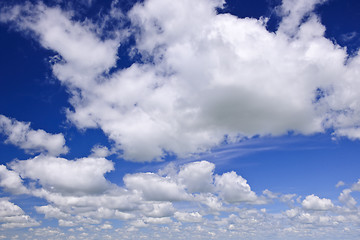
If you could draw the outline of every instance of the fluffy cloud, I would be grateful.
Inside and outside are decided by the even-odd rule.
[[[230,203],[245,202],[255,202],[259,199],[258,198],[255,193],[256,192],[251,191],[251,189],[246,180],[232,171],[233,172],[225,173],[222,175],[217,175],[215,178],[215,183],[220,195],[225,201]]]
[[[48,133],[43,130],[34,130],[30,128],[30,123],[21,122],[14,119],[11,119],[3,115],[0,115],[0,133],[4,134],[7,138],[5,142],[13,144],[29,152],[43,152],[47,153],[51,155],[57,155],[67,153],[68,149],[65,145],[65,140],[63,134],[52,134]]]
[[[360,191],[360,180],[359,178],[358,182],[353,184],[351,189],[354,191]]]
[[[179,221],[184,222],[201,222],[203,220],[201,214],[198,212],[189,212],[191,213],[185,212],[176,212],[174,215],[174,217],[178,219]]]
[[[69,13],[40,4],[19,6],[3,9],[2,22],[12,22],[21,31],[29,30],[34,33],[42,46],[57,51],[63,60],[54,64],[52,69],[56,77],[66,85],[72,94],[70,101],[75,110],[67,113],[68,118],[80,128],[99,127],[113,140],[125,159],[136,161],[158,160],[168,153],[182,156],[207,150],[225,140],[229,142],[256,135],[280,135],[292,131],[303,134],[322,132],[329,128],[334,129],[335,136],[346,136],[353,139],[359,138],[360,107],[358,93],[350,90],[359,88],[358,68],[360,59],[357,55],[347,60],[346,50],[324,37],[325,28],[311,11],[325,0],[296,1],[290,0],[283,1],[278,11],[282,19],[278,32],[268,32],[265,19],[240,18],[227,14],[217,14],[215,8],[223,6],[223,1],[217,0],[184,1],[148,0],[133,7],[127,15],[131,22],[130,31],[137,39],[133,51],[141,56],[141,62],[136,62],[128,68],[115,71],[111,74],[102,74],[115,65],[117,49],[120,38],[105,38],[98,34],[102,27],[95,24],[74,21]]]
[[[9,163],[10,168],[19,173],[24,178],[29,178],[34,180],[38,180],[41,185],[48,189],[55,191],[66,193],[84,193],[91,194],[102,193],[108,188],[110,183],[105,179],[104,174],[115,169],[112,162],[103,158],[83,158],[72,161],[67,159],[48,156],[40,155],[35,158],[21,161],[17,160]]]
[[[23,182],[18,173],[15,172],[7,169],[4,165],[0,165],[0,186],[4,188],[4,190],[5,190],[14,194],[21,194],[28,193],[28,191],[25,186],[24,188]]]
[[[339,201],[342,205],[334,205],[332,200],[309,195],[303,201],[293,202],[294,194],[276,194],[267,189],[263,191],[264,196],[259,196],[252,191],[246,180],[234,172],[226,172],[220,175],[214,174],[214,164],[206,161],[193,162],[178,166],[173,164],[161,170],[157,173],[152,172],[144,173],[134,173],[125,175],[123,187],[101,180],[106,169],[113,166],[111,162],[100,158],[96,159],[99,165],[93,164],[100,171],[92,178],[87,178],[88,184],[96,186],[98,181],[105,185],[106,190],[96,191],[79,191],[74,188],[87,188],[73,179],[74,187],[69,189],[67,184],[59,185],[65,178],[74,179],[76,175],[87,176],[87,170],[78,170],[84,167],[81,162],[91,158],[78,159],[73,161],[43,155],[32,159],[14,162],[8,166],[17,166],[10,172],[18,174],[22,173],[26,179],[39,179],[38,184],[29,188],[28,194],[46,200],[49,204],[35,207],[36,212],[43,215],[47,219],[56,219],[60,227],[73,228],[61,236],[70,236],[66,234],[72,233],[75,239],[80,239],[87,236],[76,235],[85,232],[97,239],[106,237],[98,235],[106,229],[107,233],[131,237],[131,231],[137,231],[136,237],[142,234],[149,237],[149,232],[153,232],[155,237],[163,236],[164,231],[171,235],[173,239],[179,239],[178,233],[186,233],[193,239],[202,239],[199,233],[212,235],[215,239],[236,239],[240,236],[245,236],[249,239],[263,239],[273,235],[281,239],[301,236],[316,239],[320,236],[325,236],[322,228],[326,228],[331,232],[331,236],[339,237],[344,228],[350,227],[355,223],[360,223],[359,212],[355,198],[351,195],[352,189],[346,189],[339,195]],[[16,224],[6,218],[3,227],[27,226],[38,225],[17,206],[4,199],[3,215],[16,215],[15,220],[23,223]],[[68,175],[63,177],[57,176],[59,183],[55,183],[53,179],[48,178],[47,172],[52,169],[46,159],[52,161],[55,167]],[[274,201],[278,208],[282,202],[290,203],[283,215],[266,211]],[[115,229],[114,220],[122,220],[125,228]],[[250,206],[259,203],[263,204],[262,210],[255,209]],[[44,165],[43,172],[35,171],[37,164]],[[196,186],[197,181],[200,187],[196,191],[190,186]],[[184,179],[188,175],[188,180],[185,185]],[[192,179],[190,172],[196,173]],[[83,230],[75,230],[76,225]],[[60,162],[63,166],[59,167]]]
[[[352,208],[356,208],[357,201],[351,196],[351,192],[353,192],[349,189],[344,189],[340,195],[339,197],[339,201],[348,207],[354,209]]]
[[[291,0],[284,0],[286,1],[282,1],[282,5],[279,8],[280,15],[283,17],[279,27],[279,31],[288,34],[292,35],[296,33],[296,31],[306,16],[314,10],[315,6],[323,3],[327,1],[328,0],[305,0],[301,1]]]
[[[53,71],[59,80],[66,82],[71,86],[90,86],[96,76],[114,65],[116,61],[116,50],[119,46],[118,39],[102,41],[98,35],[92,31],[97,28],[89,21],[81,23],[70,20],[73,17],[71,12],[64,12],[58,7],[50,8],[41,3],[34,5],[27,2],[21,6],[18,5],[2,9],[2,15],[0,19],[3,22],[14,22],[14,27],[21,31],[30,31],[43,47],[57,52],[61,55],[56,55],[54,59]]]
[[[141,192],[146,200],[159,201],[179,201],[184,200],[188,198],[188,196],[184,189],[180,186],[171,178],[158,176],[157,174],[151,173],[138,173],[136,174],[129,174],[124,177],[124,181],[125,185],[128,189]]]
[[[322,198],[322,199],[312,194],[312,195],[307,196],[303,201],[302,203],[302,207],[307,210],[328,210],[334,207],[334,206],[331,200],[330,199]]]
[[[40,223],[33,219],[29,216],[25,214],[23,210],[18,206],[7,200],[8,199],[1,198],[0,201],[0,217],[1,227],[4,228],[26,227],[38,226]]]
[[[179,179],[181,183],[185,185],[185,186],[189,192],[213,192],[213,183],[214,179],[213,175],[215,166],[214,164],[206,161],[201,161],[199,162],[195,162],[184,165],[180,170],[178,174]]]

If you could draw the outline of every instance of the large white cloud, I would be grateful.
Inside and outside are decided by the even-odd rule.
[[[129,31],[135,35],[137,41],[132,51],[142,56],[142,62],[110,74],[102,74],[115,65],[119,38],[102,39],[94,30],[102,28],[90,22],[75,22],[69,13],[63,12],[58,8],[49,8],[42,4],[18,6],[3,10],[2,22],[13,22],[19,30],[30,30],[34,32],[43,46],[58,52],[64,60],[54,64],[53,72],[69,89],[73,94],[70,101],[75,111],[68,111],[68,118],[80,128],[100,127],[122,152],[124,159],[136,161],[149,161],[163,157],[167,153],[184,156],[206,150],[221,143],[225,139],[229,142],[256,135],[280,135],[292,131],[304,134],[322,132],[329,128],[334,129],[335,135],[359,138],[360,107],[358,94],[355,90],[360,83],[358,69],[360,59],[357,55],[347,60],[346,50],[324,37],[325,28],[312,12],[316,5],[326,2],[321,0],[297,1],[285,0],[277,11],[283,17],[278,32],[268,32],[265,19],[238,18],[229,14],[217,14],[215,9],[222,6],[223,1],[211,0],[190,1],[148,0],[134,6],[128,14],[131,24]]]
[[[63,134],[52,134],[48,133],[43,130],[34,130],[30,128],[30,123],[21,122],[14,119],[11,119],[3,115],[0,115],[0,133],[4,134],[7,138],[5,143],[10,143],[15,145],[29,152],[43,152],[47,153],[51,155],[57,155],[67,153],[68,149],[65,145],[65,140]]]

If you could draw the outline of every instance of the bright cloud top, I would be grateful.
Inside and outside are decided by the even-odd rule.
[[[224,2],[212,0],[186,1],[148,0],[133,7],[127,15],[131,25],[129,29],[111,34],[112,38],[104,40],[102,27],[88,21],[78,22],[72,20],[72,15],[55,7],[49,8],[43,4],[18,6],[3,9],[1,21],[12,23],[20,31],[30,31],[43,47],[56,51],[59,55],[53,66],[54,75],[73,93],[70,101],[75,111],[68,111],[67,118],[80,128],[101,128],[122,152],[125,159],[136,161],[149,161],[162,158],[167,153],[183,156],[203,151],[220,144],[225,140],[229,142],[256,135],[280,135],[292,131],[303,134],[311,134],[333,129],[335,136],[346,136],[354,140],[360,136],[358,127],[360,112],[358,100],[359,74],[359,59],[358,55],[349,58],[345,50],[324,37],[325,28],[312,12],[316,5],[326,1],[284,1],[277,11],[283,17],[277,32],[269,32],[266,28],[266,19],[240,18],[227,14],[217,14],[215,9],[222,6]],[[125,41],[128,34],[135,36],[136,42],[132,52],[141,55],[142,61],[107,75],[106,72],[116,64],[119,41]]]

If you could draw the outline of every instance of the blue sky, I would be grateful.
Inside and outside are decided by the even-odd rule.
[[[359,171],[360,101],[359,12],[360,2],[353,0],[284,0],[230,1],[212,0],[80,1],[7,1],[0,3],[0,142],[0,239],[245,239],[358,239],[360,219],[359,205],[360,179]]]

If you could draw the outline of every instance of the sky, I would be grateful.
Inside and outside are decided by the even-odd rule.
[[[257,240],[304,239],[358,239],[360,235],[360,160],[360,58],[359,1],[353,0],[145,0],[17,1],[0,2],[0,239],[252,239]]]

